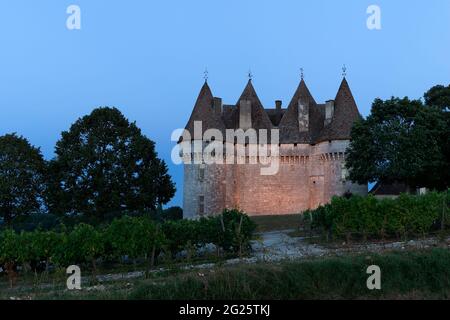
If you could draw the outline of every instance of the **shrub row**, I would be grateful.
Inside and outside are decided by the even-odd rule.
[[[210,243],[215,245],[219,250],[236,254],[241,253],[248,249],[255,226],[248,216],[238,210],[225,210],[221,215],[192,220],[167,221],[163,223],[157,223],[149,217],[131,217],[125,216],[114,220],[108,226],[98,229],[90,225],[82,223],[77,225],[70,231],[63,227],[61,232],[36,230],[32,232],[25,232],[17,233],[12,230],[6,230],[0,233],[0,263],[35,265],[44,261],[47,266],[51,263],[61,267],[65,267],[72,264],[91,263],[95,271],[96,261],[100,258],[107,260],[113,259],[118,260],[125,256],[134,259],[143,258],[147,259],[148,265],[152,265],[161,250],[166,250],[173,255],[190,248],[198,248]]]
[[[354,196],[349,198],[341,197],[333,197],[331,203],[305,213],[304,219],[310,220],[312,229],[321,230],[331,237],[345,238],[349,241],[351,237],[374,238],[380,238],[393,237],[397,238],[411,236],[423,236],[433,231],[449,227],[448,208],[450,200],[450,192],[439,193],[431,192],[424,195],[401,194],[397,199],[385,199],[379,200],[370,195],[366,197]]]

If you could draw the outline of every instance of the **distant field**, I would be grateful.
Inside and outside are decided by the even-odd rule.
[[[250,217],[257,225],[257,232],[265,232],[270,231],[291,229],[295,229],[300,227],[301,219],[302,214],[294,214],[290,215],[276,215],[254,216]]]

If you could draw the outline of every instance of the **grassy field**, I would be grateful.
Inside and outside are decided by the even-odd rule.
[[[300,226],[302,214],[294,214],[290,215],[276,215],[254,216],[250,217],[257,225],[257,232],[263,232],[281,230],[293,229],[301,227]]]
[[[0,290],[0,298],[5,299],[15,298],[28,299],[203,299],[346,299],[450,299],[450,251],[446,249],[434,249],[425,251],[397,252],[380,255],[364,255],[316,259],[305,261],[289,261],[278,263],[259,263],[250,265],[220,266],[209,269],[190,271],[176,270],[154,274],[148,279],[121,280],[85,287],[80,291],[68,291],[64,289],[65,280],[50,281],[47,286],[34,286]],[[381,269],[381,290],[368,290],[366,285],[367,277],[366,270],[369,265],[378,265]]]

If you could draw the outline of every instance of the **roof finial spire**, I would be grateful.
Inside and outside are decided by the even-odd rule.
[[[253,75],[251,69],[249,69],[248,74],[249,81],[251,81],[253,77]]]
[[[304,78],[304,69],[302,66],[300,69],[301,75],[300,73],[301,77],[301,80],[305,79]]]
[[[345,64],[344,64],[342,68],[342,76],[345,78],[347,74],[347,68]]]
[[[205,81],[205,83],[207,83],[208,77],[208,75],[209,73],[207,68],[205,68],[204,75],[203,77]]]

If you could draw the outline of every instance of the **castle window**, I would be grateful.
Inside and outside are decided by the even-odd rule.
[[[204,197],[205,196],[199,196],[199,210],[198,208],[199,215],[203,215],[205,214]]]

